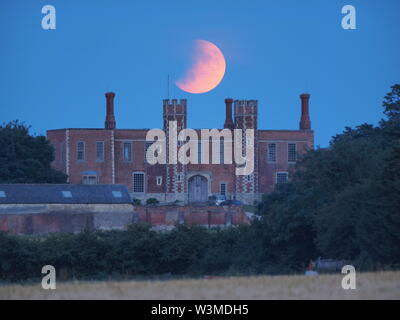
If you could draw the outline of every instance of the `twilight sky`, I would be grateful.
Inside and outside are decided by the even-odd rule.
[[[342,131],[345,126],[354,126],[365,122],[377,124],[382,115],[381,101],[392,85],[400,82],[400,37],[400,0],[273,0],[184,1],[60,0],[2,0],[0,4],[0,122],[18,119],[32,125],[32,133],[44,134],[47,129],[74,127],[103,127],[105,115],[105,91],[116,91],[115,111],[118,128],[156,128],[162,126],[162,99],[167,98],[167,75],[170,74],[170,98],[188,98],[188,128],[222,128],[225,116],[224,98],[259,100],[259,129],[297,129],[300,116],[300,92],[311,93],[310,112],[316,145],[327,146],[331,136]],[[202,94],[193,94],[182,91],[173,83],[183,75],[190,61],[190,47],[195,39],[207,40],[217,45],[225,56],[226,72],[222,82],[212,91]],[[344,30],[341,26],[341,7],[349,4],[355,6],[357,13],[357,30]],[[57,15],[57,30],[42,30],[42,7],[48,4],[55,6]]]

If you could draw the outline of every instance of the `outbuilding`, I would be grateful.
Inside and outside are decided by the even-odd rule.
[[[48,184],[0,184],[0,231],[16,234],[40,234],[52,232],[79,232],[85,229],[94,230],[124,229],[130,224],[134,222],[134,210],[130,195],[126,186],[122,185]]]

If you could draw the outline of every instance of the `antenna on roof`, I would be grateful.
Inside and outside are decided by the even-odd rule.
[[[170,97],[169,95],[170,91],[169,93],[170,89],[169,87],[170,77],[168,73],[167,78],[167,97],[168,101]]]

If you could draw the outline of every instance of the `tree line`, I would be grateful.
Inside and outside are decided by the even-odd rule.
[[[400,85],[393,85],[390,93],[385,96],[383,103],[385,118],[376,126],[369,124],[362,124],[354,128],[345,127],[344,132],[333,137],[328,148],[311,150],[302,157],[297,165],[297,171],[292,181],[285,185],[280,185],[276,191],[269,195],[265,195],[258,211],[263,214],[272,234],[274,245],[281,249],[280,259],[289,263],[304,261],[309,255],[351,260],[363,267],[372,268],[399,267],[400,263]]]
[[[350,261],[360,270],[398,269],[400,265],[400,85],[394,85],[384,99],[383,104],[385,117],[376,125],[362,124],[354,128],[347,128],[332,138],[329,147],[310,150],[299,158],[294,176],[289,183],[278,185],[274,192],[264,195],[258,206],[258,214],[262,217],[250,225],[224,229],[207,229],[200,227],[180,226],[171,231],[155,232],[148,225],[136,224],[129,227],[127,231],[86,231],[79,234],[54,234],[38,236],[19,236],[0,233],[0,280],[17,281],[41,277],[40,271],[43,265],[52,264],[65,279],[96,279],[158,275],[193,276],[225,274],[278,274],[303,272],[309,261],[319,256]],[[38,165],[40,180],[35,180],[35,172],[31,173],[21,169],[21,177],[13,172],[8,178],[3,178],[11,171],[10,164],[0,168],[2,181],[24,181],[23,176],[36,182],[56,180],[43,178],[49,167]],[[14,155],[23,153],[1,143],[0,150],[11,150]],[[0,129],[0,142],[4,141],[3,133],[13,129],[12,125],[5,129]],[[2,153],[0,165],[3,166],[6,157]],[[38,145],[47,143],[38,138]],[[47,153],[44,158],[51,159],[51,153]],[[14,129],[22,130],[17,124]],[[22,162],[24,167],[30,164]]]

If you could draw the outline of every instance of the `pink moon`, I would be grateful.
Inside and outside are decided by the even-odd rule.
[[[224,76],[226,68],[226,64],[224,56],[219,48],[214,44],[205,40],[195,40],[194,49],[194,53],[192,57],[193,61],[191,67],[187,70],[182,78],[176,81],[176,85],[182,90],[187,92],[196,94],[208,92],[215,88],[222,80]]]

